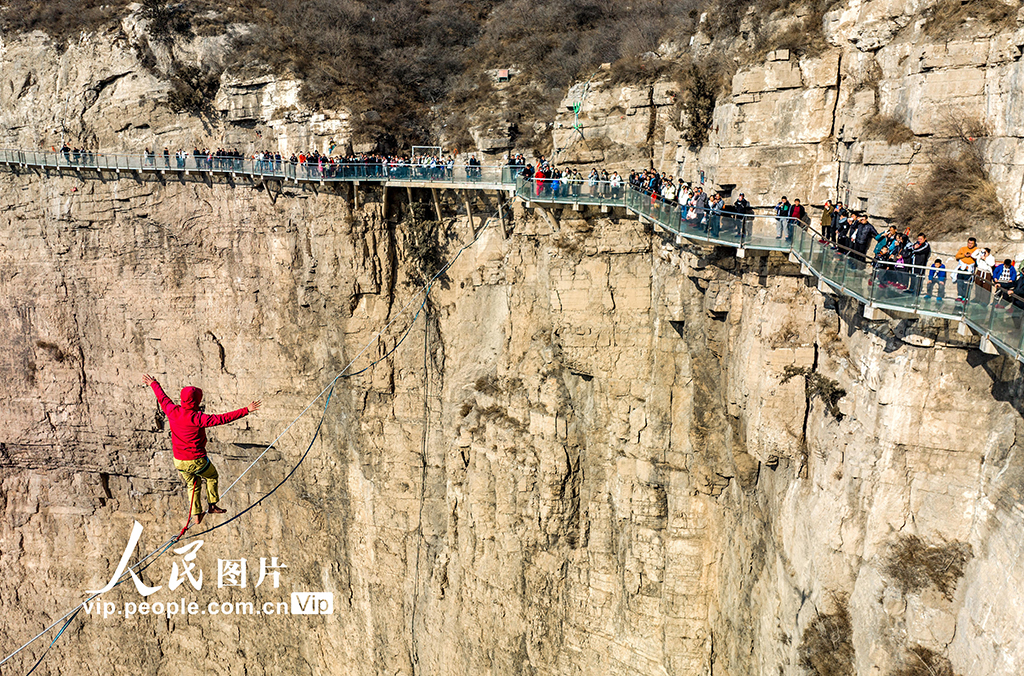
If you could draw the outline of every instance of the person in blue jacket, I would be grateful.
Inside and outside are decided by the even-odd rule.
[[[939,302],[943,301],[946,278],[946,269],[941,259],[936,259],[928,271],[928,280],[925,297],[923,298],[930,299],[934,294]]]

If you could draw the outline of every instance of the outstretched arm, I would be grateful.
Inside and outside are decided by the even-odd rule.
[[[168,413],[175,405],[166,394],[165,394],[160,385],[153,377],[146,373],[143,378],[144,383],[152,388],[157,398],[159,404],[164,412]]]
[[[248,407],[236,410],[228,413],[215,415],[200,414],[199,424],[203,427],[210,427],[222,425],[232,422],[258,410],[262,406],[262,402],[258,400],[252,402]]]

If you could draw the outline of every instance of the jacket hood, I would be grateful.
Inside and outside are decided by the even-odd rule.
[[[182,389],[180,395],[181,406],[186,409],[194,410],[198,410],[198,409],[203,397],[203,391],[197,387],[188,386]]]

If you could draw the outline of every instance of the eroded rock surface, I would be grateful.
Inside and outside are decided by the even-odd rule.
[[[1020,198],[1024,167],[1019,160],[1022,136],[1020,102],[1024,15],[997,25],[967,20],[950,31],[928,30],[926,17],[940,3],[930,0],[914,3],[867,0],[843,3],[825,15],[821,28],[829,45],[821,50],[810,49],[801,55],[788,49],[773,50],[737,68],[727,95],[719,98],[708,140],[702,148],[689,147],[681,131],[690,124],[680,104],[685,96],[678,81],[668,80],[645,86],[611,84],[607,72],[568,91],[553,130],[557,158],[570,162],[604,162],[625,170],[649,164],[683,180],[743,190],[754,204],[774,205],[782,194],[814,204],[837,198],[886,220],[906,190],[922,183],[936,161],[950,154],[949,141],[968,120],[985,130],[978,142],[1009,223],[1018,229],[1024,226],[1024,204]],[[741,53],[751,46],[739,39],[730,45],[697,36],[685,51],[700,57],[720,51]],[[905,126],[910,139],[892,144],[866,127],[878,115]],[[792,18],[782,12],[760,32],[779,30]],[[574,130],[573,104],[581,103],[582,134]],[[661,51],[673,57],[680,47],[668,43]],[[989,241],[1006,236],[999,231],[982,233]]]
[[[340,382],[319,439],[297,474],[260,508],[205,538],[198,560],[207,576],[203,591],[161,589],[150,600],[280,601],[290,591],[332,591],[336,610],[330,617],[193,617],[78,620],[44,662],[51,673],[381,673],[789,673],[819,650],[823,628],[850,627],[846,641],[857,674],[895,669],[913,645],[932,650],[962,673],[1011,674],[1020,655],[1015,615],[1019,530],[1016,437],[1020,423],[1017,366],[967,349],[950,326],[863,321],[856,306],[823,297],[784,259],[734,260],[727,251],[685,251],[630,218],[566,211],[542,216],[518,210],[506,239],[494,220],[452,268],[398,352],[365,375]],[[226,410],[262,395],[266,411],[212,433],[214,460],[229,481],[369,342],[357,368],[393,348],[417,305],[406,203],[393,197],[387,219],[379,197],[366,192],[358,209],[340,195],[295,192],[271,201],[265,192],[242,187],[88,182],[5,174],[0,269],[5,324],[3,446],[3,650],[10,650],[110,576],[136,518],[146,527],[141,550],[148,551],[180,528],[184,504],[163,421],[138,376],[150,370],[172,391],[190,382],[207,389],[209,410]],[[276,485],[305,448],[319,415],[306,415],[226,498],[233,512]],[[926,548],[954,544],[970,554],[944,589],[930,582],[927,557],[906,583],[892,578],[891,551],[911,535]],[[844,391],[836,416],[799,375],[784,381],[787,367],[805,368]],[[251,567],[248,589],[216,588],[217,559],[245,558]],[[260,556],[285,562],[281,589],[253,588]],[[447,223],[448,253],[473,236],[464,217]],[[144,573],[147,584],[167,585],[172,557]],[[131,583],[106,595],[112,602],[141,601]],[[913,347],[901,337],[924,334],[935,347]]]
[[[1019,366],[981,353],[945,321],[865,320],[856,304],[823,296],[785,258],[747,258],[670,241],[623,214],[519,209],[503,230],[493,194],[474,196],[475,226],[491,223],[439,283],[404,341],[419,300],[417,280],[436,269],[415,234],[432,209],[430,195],[391,190],[386,208],[379,190],[299,190],[275,198],[244,183],[98,181],[33,173],[0,175],[0,384],[6,396],[0,414],[0,653],[5,655],[110,578],[136,519],[145,527],[140,554],[181,529],[184,491],[172,467],[166,425],[140,375],[153,372],[171,393],[190,382],[206,389],[208,410],[225,411],[262,396],[262,413],[211,433],[213,457],[228,485],[351,360],[357,370],[398,349],[364,375],[340,381],[308,457],[292,479],[241,520],[207,535],[196,560],[205,574],[203,589],[167,587],[175,557],[163,557],[142,575],[148,584],[165,586],[151,600],[286,602],[293,591],[333,591],[335,610],[329,617],[79,617],[35,673],[798,674],[837,659],[841,673],[889,674],[916,659],[967,674],[1016,674],[1020,670],[1021,410]],[[827,17],[834,48],[805,59],[779,50],[736,74],[710,144],[697,158],[681,145],[672,83],[592,90],[583,116],[599,143],[572,146],[577,160],[629,166],[650,159],[771,199],[782,190],[818,201],[844,185],[884,216],[897,187],[921,174],[942,140],[893,145],[861,137],[860,123],[875,112],[901,112],[919,134],[954,100],[968,111],[1013,110],[1020,61],[1012,31],[925,42],[900,3],[862,2]],[[166,106],[167,84],[141,68],[125,36],[97,36],[58,53],[39,35],[4,42],[0,108],[6,144],[49,148],[62,136],[118,150],[169,145],[321,147],[347,138],[347,112],[321,116],[294,109],[296,82],[225,76],[216,105],[227,119],[211,128]],[[307,448],[319,418],[320,399],[229,493],[224,502],[234,514],[278,484]],[[1015,117],[987,116],[996,136],[985,148],[1007,204],[1018,210]],[[474,237],[460,200],[444,196],[443,259]],[[249,563],[248,588],[217,588],[218,558]],[[280,588],[256,587],[261,557],[284,562]],[[131,583],[104,596],[117,604],[142,601]],[[27,671],[43,644],[13,663]]]

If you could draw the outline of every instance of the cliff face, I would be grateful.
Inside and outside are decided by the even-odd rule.
[[[291,592],[332,591],[332,616],[116,616],[125,603],[143,601],[131,582],[104,596],[116,613],[78,618],[48,655],[40,673],[450,673],[891,674],[918,664],[962,674],[1017,674],[1024,651],[1020,638],[1021,378],[1017,364],[981,354],[944,322],[863,319],[855,304],[823,296],[783,258],[748,258],[669,241],[622,214],[517,209],[505,229],[494,218],[440,281],[406,339],[424,277],[475,237],[460,200],[446,194],[439,228],[402,191],[342,193],[287,190],[276,198],[250,187],[177,181],[143,183],[4,173],[0,175],[0,313],[8,330],[0,344],[0,382],[7,397],[0,411],[0,652],[5,655],[111,576],[136,519],[145,527],[137,558],[180,530],[185,514],[184,490],[172,467],[166,423],[140,377],[153,372],[173,396],[186,383],[204,387],[208,410],[220,412],[263,397],[261,414],[211,432],[213,458],[227,487],[350,360],[356,370],[398,348],[364,376],[339,381],[319,436],[296,474],[253,512],[205,537],[194,561],[204,573],[203,590],[168,584],[186,554],[169,552],[141,576],[162,588],[148,602],[289,603]],[[73,70],[76,89],[97,94],[67,97],[82,138],[125,148],[170,143],[221,145],[216,134],[244,134],[285,144],[327,143],[334,128],[306,113],[272,114],[293,85],[271,79],[222,85],[228,125],[212,131],[140,96],[165,86],[141,72],[110,78],[138,64],[114,42],[72,45],[64,58],[33,37],[4,45],[5,83],[1,111],[10,143],[52,145],[62,116],[44,104]],[[806,95],[721,104],[718,114],[774,121],[781,106],[856,100],[828,85],[852,60],[828,55],[796,61],[777,55],[767,65],[737,74],[745,90],[764,73],[764,94],[799,75]],[[761,162],[772,185],[832,185],[833,159],[817,159],[827,120],[816,120],[804,144],[782,130],[734,141]],[[225,496],[230,517],[277,485],[307,449],[319,419],[320,399]],[[601,94],[626,122],[606,117],[609,135],[658,140],[672,97],[666,86]],[[247,588],[219,587],[218,560],[248,560]],[[472,206],[476,228],[497,210],[493,195],[476,195]],[[259,580],[261,558],[280,562],[280,588]],[[725,147],[706,168],[722,180],[733,152]]]
[[[1021,651],[1015,631],[1018,545],[1017,366],[958,347],[950,327],[861,321],[856,308],[822,297],[782,259],[707,260],[663,241],[634,220],[564,211],[554,221],[519,211],[507,240],[494,220],[433,292],[425,314],[392,358],[357,379],[341,381],[319,440],[297,474],[260,508],[204,539],[197,561],[206,574],[203,591],[162,589],[148,600],[285,602],[290,591],[332,591],[336,609],[330,617],[90,617],[75,625],[46,659],[51,673],[211,672],[287,673],[779,673],[834,653],[845,656],[849,673],[894,672],[913,646],[950,660],[959,673],[1014,673]],[[191,382],[207,389],[209,410],[225,410],[262,395],[266,411],[213,433],[214,460],[230,481],[390,319],[396,322],[356,365],[389,350],[407,325],[418,260],[405,239],[416,224],[397,218],[409,208],[393,198],[388,220],[371,194],[357,211],[340,195],[294,193],[276,201],[250,188],[91,182],[4,175],[3,261],[5,340],[3,444],[5,652],[110,576],[136,518],[146,527],[139,556],[181,527],[184,492],[172,469],[165,425],[138,375],[150,370],[172,391]],[[225,499],[233,513],[275,485],[304,450],[319,416],[307,414]],[[248,589],[216,588],[218,558],[249,561]],[[253,588],[261,556],[286,564],[280,589]],[[160,560],[143,575],[148,585],[167,585],[175,556]],[[447,223],[448,251],[473,237],[464,217]],[[104,597],[117,603],[142,600],[130,583]],[[846,391],[830,412],[828,386]],[[786,367],[806,368],[786,381]]]
[[[676,177],[743,189],[755,204],[775,204],[781,195],[798,195],[813,204],[837,198],[876,217],[889,218],[906,191],[922,184],[936,162],[949,155],[951,140],[974,123],[972,132],[1006,213],[1006,222],[1018,229],[1024,226],[1024,204],[1020,199],[1024,170],[1019,160],[1024,116],[1019,98],[1024,38],[1021,14],[994,23],[964,15],[946,25],[928,15],[948,11],[949,3],[933,0],[911,3],[870,0],[842,3],[823,18],[825,45],[819,49],[776,49],[738,68],[717,104],[707,144],[697,149],[684,142],[682,130],[692,123],[677,104],[686,97],[678,81],[667,80],[651,86],[611,85],[607,74],[597,76],[587,89],[582,84],[568,93],[555,126],[554,144],[566,161],[606,161],[630,169],[645,161]],[[685,51],[700,57],[743,52],[758,35],[782,31],[797,18],[781,11],[773,20],[744,39],[723,44],[721,37],[698,34]],[[573,130],[572,104],[582,101],[582,136]],[[661,50],[666,58],[677,55],[679,48],[668,44]],[[990,241],[1008,235],[998,231],[982,233]],[[887,123],[890,134],[879,130],[879,121]],[[804,27],[804,32],[817,32],[818,26]]]

